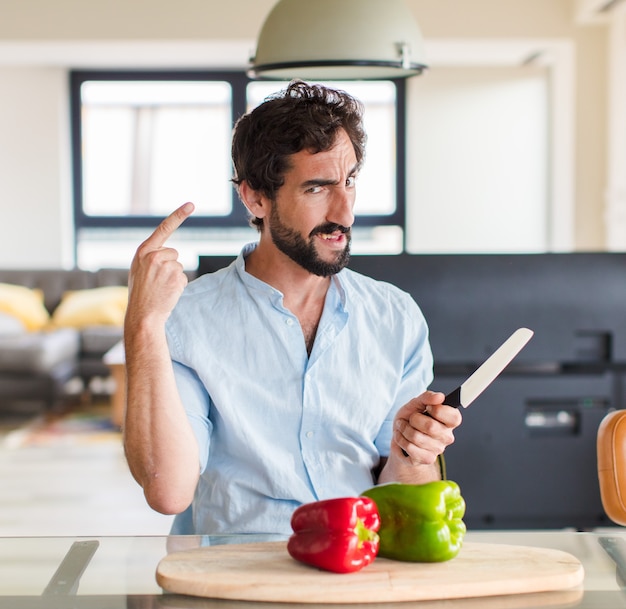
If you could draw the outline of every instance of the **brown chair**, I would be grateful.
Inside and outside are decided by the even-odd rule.
[[[603,507],[608,517],[615,523],[621,525],[626,525],[626,410],[616,410],[606,415],[601,422],[597,434],[597,464],[601,499]]]

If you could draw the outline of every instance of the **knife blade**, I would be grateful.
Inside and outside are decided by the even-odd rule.
[[[467,408],[499,375],[530,340],[534,332],[527,328],[519,328],[478,368],[458,387],[446,396],[444,404],[458,408],[460,407]]]

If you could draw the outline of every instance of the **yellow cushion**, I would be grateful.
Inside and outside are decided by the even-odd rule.
[[[52,325],[59,327],[68,327],[81,328],[92,325],[99,325],[122,326],[126,310],[128,297],[128,288],[124,286],[109,286],[97,288],[66,292],[52,316]]]
[[[0,312],[8,314],[19,319],[27,330],[32,331],[36,331],[42,329],[49,321],[50,316],[44,305],[43,291],[37,289],[33,289],[18,285],[0,283]]]

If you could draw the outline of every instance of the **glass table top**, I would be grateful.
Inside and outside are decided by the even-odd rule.
[[[150,608],[159,607],[242,609],[250,607],[285,609],[290,603],[261,603],[198,598],[166,593],[157,584],[155,577],[157,565],[167,554],[207,545],[281,540],[285,538],[266,536],[226,536],[222,537],[182,536],[154,537],[141,536],[80,538],[60,537],[0,537],[0,609],[48,608],[53,609],[77,608],[112,609],[124,607]],[[626,608],[626,530],[617,527],[591,532],[555,531],[468,531],[467,542],[508,544],[557,549],[570,553],[581,561],[585,570],[583,586],[563,594],[543,593],[442,601],[427,601],[395,604],[414,609],[448,608],[461,607],[468,609],[551,607]],[[381,604],[366,604],[361,606],[376,608]],[[304,602],[298,606],[313,606]]]

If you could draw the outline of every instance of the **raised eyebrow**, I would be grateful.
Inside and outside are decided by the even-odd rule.
[[[314,186],[321,186],[334,185],[339,183],[339,180],[324,179],[320,178],[318,179],[311,179],[303,182],[302,187],[307,188]],[[348,174],[348,177],[354,177],[359,171],[359,165],[357,164],[352,168]]]
[[[314,186],[324,186],[337,184],[338,182],[337,180],[323,179],[311,179],[303,182],[302,187],[307,188]]]

